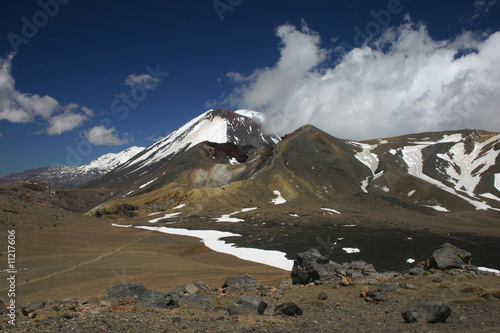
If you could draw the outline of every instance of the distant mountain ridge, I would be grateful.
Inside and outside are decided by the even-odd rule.
[[[108,153],[96,159],[85,165],[79,166],[70,166],[62,165],[46,167],[42,167],[17,173],[0,176],[0,183],[7,183],[24,180],[36,180],[44,182],[61,189],[66,189],[78,187],[90,181],[100,177],[109,172],[121,164],[127,161],[145,148],[133,146],[118,153]]]

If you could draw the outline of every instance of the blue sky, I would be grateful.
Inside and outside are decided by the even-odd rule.
[[[227,0],[169,1],[19,0],[4,3],[0,12],[0,174],[56,164],[83,164],[105,153],[120,151],[132,145],[147,146],[155,139],[172,131],[211,107],[250,108],[265,112],[272,129],[282,134],[309,122],[336,136],[352,139],[364,139],[416,132],[472,127],[500,131],[499,104],[500,5],[493,1],[445,1],[405,0],[361,1]]]

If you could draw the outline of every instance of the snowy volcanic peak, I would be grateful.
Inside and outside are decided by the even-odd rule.
[[[206,141],[216,143],[225,143],[229,142],[239,145],[249,145],[257,147],[267,146],[279,142],[279,136],[264,133],[262,129],[262,123],[253,119],[263,119],[262,115],[254,111],[243,110],[242,114],[226,110],[217,109],[207,111],[199,116],[190,121],[166,137],[145,149],[142,153],[131,160],[123,167],[138,165],[142,166],[151,165],[166,158],[170,158],[191,148],[198,144]]]
[[[236,110],[235,113],[249,118],[255,121],[262,123],[264,123],[265,117],[266,116],[262,113],[256,111],[250,110],[246,110],[242,109],[244,110]]]
[[[79,167],[79,171],[83,172],[94,169],[98,169],[107,172],[126,162],[141,152],[146,148],[142,147],[138,147],[134,146],[118,153],[109,153],[102,156],[98,158],[83,166]]]

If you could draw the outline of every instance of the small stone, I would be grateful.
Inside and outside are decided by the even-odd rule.
[[[198,292],[199,288],[192,283],[189,283],[184,286],[185,292],[187,292],[189,294],[194,294]]]
[[[340,285],[344,286],[348,286],[352,284],[352,280],[349,278],[345,276],[342,276],[341,278]]]
[[[468,319],[468,318],[462,315],[462,316],[459,317],[459,320],[462,321],[467,321]]]
[[[318,295],[318,299],[321,300],[326,300],[328,299],[328,295],[324,292],[322,292]]]

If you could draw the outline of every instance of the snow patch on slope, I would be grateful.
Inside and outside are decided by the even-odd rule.
[[[437,142],[415,142],[417,145],[408,146],[404,146],[402,150],[403,155],[403,159],[407,165],[408,173],[413,176],[421,179],[440,188],[441,189],[457,196],[475,206],[477,210],[481,210],[494,209],[483,201],[479,201],[458,193],[455,188],[451,188],[440,182],[440,181],[428,176],[423,173],[423,163],[422,150],[430,145],[440,143],[451,143],[455,142],[457,143],[462,140],[461,134],[455,134],[453,135],[447,135]]]
[[[217,252],[232,255],[244,260],[255,262],[282,269],[287,271],[291,271],[293,266],[294,261],[286,258],[286,254],[280,251],[264,250],[252,248],[235,247],[233,243],[227,243],[220,239],[227,237],[241,237],[241,235],[228,232],[224,232],[211,230],[192,230],[176,228],[158,227],[138,227],[136,228],[147,230],[160,232],[175,235],[188,236],[198,238],[210,249]]]
[[[481,175],[493,165],[495,164],[496,159],[500,152],[491,149],[485,153],[483,148],[492,143],[500,140],[500,135],[497,135],[484,142],[475,142],[473,151],[467,155],[465,144],[462,142],[455,144],[446,154],[437,154],[438,157],[448,162],[449,165],[445,171],[449,178],[448,180],[453,183],[456,190],[464,191],[471,196],[475,196],[474,191],[481,179]]]
[[[496,174],[495,173],[494,185],[497,190],[500,191],[500,173]]]
[[[286,201],[282,196],[280,192],[276,190],[272,192],[278,197],[271,201],[271,203],[275,203],[273,204],[278,205],[286,203]]]

